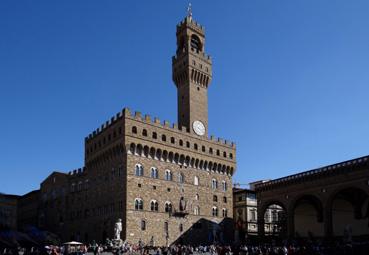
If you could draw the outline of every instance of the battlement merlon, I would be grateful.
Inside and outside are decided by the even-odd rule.
[[[86,169],[85,165],[84,167],[77,168],[69,171],[70,172],[58,171],[53,171],[53,173],[64,174],[62,175],[73,176],[80,176],[84,174],[86,170]]]
[[[130,109],[125,108],[120,112],[119,112],[114,116],[111,117],[110,120],[107,121],[94,131],[87,136],[85,138],[85,143],[94,138],[106,129],[110,127],[110,126],[114,124],[126,114],[130,115],[129,110]],[[128,111],[128,113],[125,112]]]
[[[203,36],[205,36],[205,30],[204,26],[201,25],[195,21],[190,17],[186,16],[177,26],[176,32],[177,34],[179,33],[184,29],[189,28],[195,32],[200,34]]]
[[[125,108],[114,116],[110,118],[110,121],[105,122],[102,126],[91,133],[85,138],[85,142],[87,142],[91,139],[97,136],[106,129],[117,122],[121,118],[128,118],[132,119],[148,124],[172,131],[184,133],[190,135],[189,129],[188,131],[186,127],[180,127],[175,123],[171,123],[165,120],[162,122],[159,118],[155,117],[153,118],[149,115],[143,115],[141,112],[137,111],[131,113],[131,111],[129,108]],[[203,139],[225,146],[236,149],[236,145],[234,142],[220,138],[216,137],[212,135],[209,137],[197,137]]]
[[[125,115],[123,116],[126,118],[134,119],[134,120],[159,127],[171,131],[183,133],[193,136],[186,127],[181,127],[176,123],[170,123],[169,121],[163,120],[165,121],[160,121],[160,119],[156,117],[152,118],[150,115],[146,115],[143,118],[141,112],[137,112],[137,111],[132,114],[129,110],[127,110]],[[213,136],[208,137],[197,137],[197,138],[212,142],[220,145],[227,146],[227,147],[235,149],[236,148],[236,144],[234,142]]]

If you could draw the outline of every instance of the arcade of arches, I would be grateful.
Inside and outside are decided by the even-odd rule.
[[[257,185],[256,189],[258,200],[258,226],[259,235],[264,236],[269,234],[266,231],[265,212],[272,206],[279,205],[282,209],[278,218],[274,223],[274,229],[273,233],[282,237],[315,237],[319,238],[323,237],[328,238],[330,237],[352,239],[350,238],[369,238],[369,157],[363,157],[333,165],[262,183]]]

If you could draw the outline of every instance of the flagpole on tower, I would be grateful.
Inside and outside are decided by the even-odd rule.
[[[192,18],[192,6],[190,2],[187,9],[187,15],[191,20]]]

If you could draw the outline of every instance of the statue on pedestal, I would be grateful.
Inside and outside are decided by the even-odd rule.
[[[122,230],[122,220],[119,218],[115,224],[114,229],[114,240],[121,240],[120,234]]]

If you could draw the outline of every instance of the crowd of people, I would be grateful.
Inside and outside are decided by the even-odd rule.
[[[97,255],[108,254],[121,255],[125,254],[130,255],[215,255],[369,255],[369,241],[350,244],[339,243],[323,244],[314,244],[312,243],[300,245],[293,243],[282,245],[261,244],[257,245],[253,244],[228,246],[220,245],[210,245],[196,246],[175,244],[168,247],[157,247],[147,246],[140,244],[135,244],[125,243],[119,247],[111,247],[107,245],[92,244],[88,245],[80,245],[71,247],[61,246],[53,246],[22,248],[6,248],[0,249],[0,255],[66,255],[70,254],[75,255],[81,255],[92,254]]]

